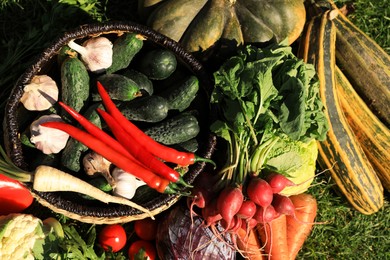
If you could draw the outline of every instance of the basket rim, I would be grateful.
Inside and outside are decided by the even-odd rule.
[[[18,79],[12,89],[6,104],[6,110],[3,121],[3,128],[5,151],[15,165],[23,169],[27,169],[27,164],[24,160],[22,144],[19,138],[19,130],[16,113],[23,90],[24,85],[31,81],[51,59],[57,55],[62,47],[72,40],[112,33],[121,33],[132,32],[140,34],[154,43],[174,52],[181,61],[188,66],[192,73],[197,76],[207,89],[211,86],[208,76],[204,69],[203,65],[191,54],[186,51],[179,43],[161,34],[146,26],[130,21],[112,21],[106,22],[87,24],[82,25],[66,32],[58,37],[36,57],[34,62],[25,71]],[[53,192],[38,192],[32,189],[32,185],[26,185],[40,204],[51,209],[56,212],[61,213],[71,218],[90,223],[111,223],[126,222],[141,218],[145,218],[149,215],[128,206],[119,205],[116,210],[98,208],[81,205],[74,205],[74,202],[68,201],[63,201]],[[170,195],[162,194],[159,203],[143,205],[154,214],[157,214],[173,205],[180,197],[180,195]],[[209,133],[207,142],[199,149],[199,155],[205,158],[210,158],[215,150],[216,138],[213,134]],[[192,183],[198,174],[202,171],[205,166],[205,162],[199,162],[191,166],[190,172],[187,173],[184,178],[188,183]]]

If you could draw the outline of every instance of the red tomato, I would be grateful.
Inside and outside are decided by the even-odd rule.
[[[125,230],[122,225],[118,224],[113,224],[111,225],[107,225],[100,231],[98,239],[99,239],[99,243],[103,248],[104,250],[108,251],[117,252],[122,249],[125,245],[127,240],[127,238]]]
[[[6,215],[12,213],[19,213],[21,212],[31,205],[34,199],[33,199],[32,195],[28,189],[20,182],[6,176],[0,173],[0,215]]]
[[[156,238],[157,228],[157,222],[154,220],[150,218],[146,218],[141,220],[136,220],[134,224],[134,230],[138,237],[144,240],[153,240]]]
[[[138,240],[136,241],[130,245],[128,252],[129,259],[132,260],[143,259],[150,260],[154,260],[156,257],[156,250],[155,246],[152,242],[145,240]]]

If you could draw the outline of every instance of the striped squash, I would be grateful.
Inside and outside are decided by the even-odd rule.
[[[379,119],[388,127],[390,127],[390,55],[371,38],[348,19],[343,13],[339,12],[338,16],[333,21],[336,28],[336,64],[346,76],[359,95]],[[308,13],[313,15],[313,13],[321,13],[324,7],[320,9],[318,5],[313,4],[308,7]],[[327,8],[331,10],[338,10],[337,6],[334,4],[333,0],[326,0]]]
[[[321,167],[328,170],[340,190],[352,206],[361,213],[368,215],[375,213],[383,206],[384,200],[383,187],[373,167],[370,163],[355,135],[351,129],[339,103],[339,96],[336,87],[336,75],[335,71],[336,65],[335,45],[336,39],[336,28],[333,22],[335,16],[337,16],[337,10],[329,11],[329,10],[311,19],[305,29],[305,34],[302,40],[299,54],[306,62],[314,64],[318,74],[320,85],[320,95],[325,107],[325,111],[328,119],[330,128],[325,141],[319,142],[319,155],[318,160]]]
[[[336,85],[339,96],[339,101],[350,126],[360,143],[371,163],[374,167],[383,186],[390,192],[390,131],[373,113],[366,104],[360,97],[346,77],[338,67],[336,67]]]

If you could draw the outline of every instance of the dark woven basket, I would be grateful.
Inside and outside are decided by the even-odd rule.
[[[210,82],[207,74],[200,63],[190,54],[174,41],[144,26],[130,22],[108,22],[84,25],[66,33],[57,39],[37,57],[37,59],[20,77],[12,90],[6,106],[4,122],[4,142],[6,151],[14,164],[23,169],[29,170],[29,163],[26,159],[24,148],[20,140],[20,116],[18,112],[21,105],[19,101],[23,93],[23,86],[29,83],[34,75],[43,74],[50,70],[55,69],[56,56],[62,47],[73,39],[81,39],[98,35],[120,34],[126,32],[134,32],[142,35],[152,44],[165,48],[174,52],[181,63],[198,78],[202,87],[202,95],[200,95],[204,102],[199,105],[204,116],[204,122],[201,122],[201,132],[199,136],[200,145],[197,155],[210,159],[216,146],[216,137],[208,132],[209,111],[208,92],[210,88]],[[73,200],[69,199],[61,193],[53,192],[38,192],[32,189],[32,185],[28,185],[34,196],[40,204],[54,211],[83,222],[99,224],[122,223],[144,218],[149,215],[129,206],[99,203],[91,204],[81,200]],[[180,196],[176,195],[155,194],[150,200],[138,203],[151,211],[155,215],[167,209],[179,200]],[[205,163],[195,163],[190,168],[184,179],[191,184],[197,176],[205,167]]]

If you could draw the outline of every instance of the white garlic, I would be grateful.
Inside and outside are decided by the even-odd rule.
[[[114,189],[113,190],[113,194],[119,196],[129,199],[132,199],[134,196],[138,187],[139,187],[146,184],[142,181],[138,179],[130,173],[126,172],[119,168],[115,168],[112,172],[112,177],[114,178],[116,185]]]
[[[54,154],[59,152],[65,147],[67,142],[69,138],[68,134],[60,130],[42,126],[41,124],[45,122],[62,121],[61,116],[53,114],[51,115],[46,115],[42,116],[33,122],[30,126],[31,137],[30,138],[31,143],[33,143],[37,149],[41,150],[45,154]]]
[[[89,70],[92,72],[100,72],[106,69],[111,66],[112,62],[113,50],[113,44],[109,39],[105,37],[100,36],[98,37],[91,38],[87,40],[81,45],[77,44],[73,39],[68,44],[69,47],[77,52],[81,55],[81,59]]]
[[[35,75],[29,84],[25,85],[23,91],[24,91],[20,101],[26,109],[34,111],[40,111],[48,109],[58,100],[59,90],[55,81],[50,77],[46,75]]]

